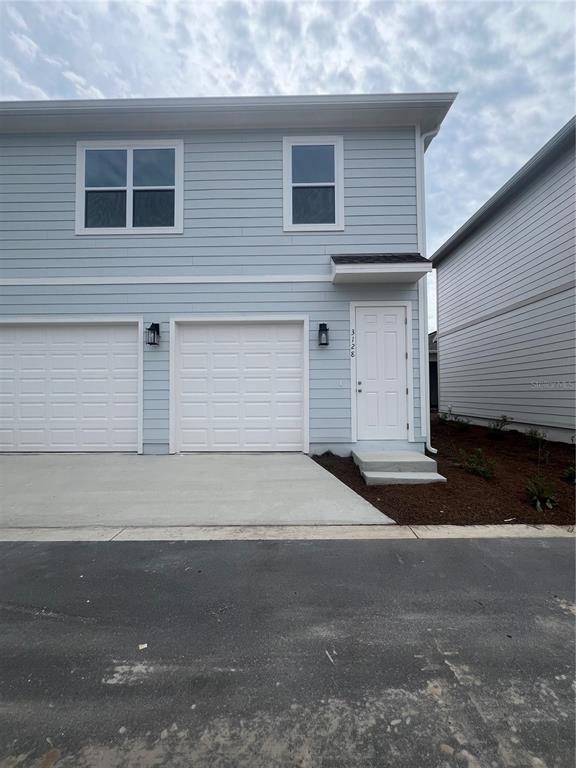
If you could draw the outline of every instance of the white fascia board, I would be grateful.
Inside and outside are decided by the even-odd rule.
[[[314,129],[392,126],[412,126],[420,123],[426,131],[435,128],[441,123],[456,97],[456,93],[419,93],[415,94],[361,94],[342,96],[301,96],[238,98],[201,98],[82,100],[35,102],[0,102],[0,133],[58,133],[106,131],[126,131],[151,132],[163,130],[186,131],[215,128],[230,130],[248,128],[277,128],[284,130],[294,128]]]
[[[432,263],[422,263],[408,264],[333,264],[332,271],[332,282],[336,283],[378,282],[414,282],[433,270]]]

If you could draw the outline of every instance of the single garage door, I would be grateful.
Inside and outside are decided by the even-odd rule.
[[[174,371],[175,412],[174,416],[175,450],[180,451],[301,451],[304,447],[304,356],[303,322],[195,322],[176,325],[176,353]]]
[[[138,405],[139,337],[137,324],[107,324],[96,323],[84,325],[69,324],[0,326],[0,448],[5,451],[135,451],[138,447]]]

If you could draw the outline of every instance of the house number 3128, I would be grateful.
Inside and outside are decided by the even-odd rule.
[[[355,331],[353,328],[351,331],[351,341],[350,354],[352,358],[355,357]]]

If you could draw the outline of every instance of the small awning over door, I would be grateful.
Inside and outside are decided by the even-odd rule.
[[[335,255],[331,257],[332,265],[332,283],[415,282],[432,270],[431,262],[417,253],[384,253],[382,254],[365,254]]]

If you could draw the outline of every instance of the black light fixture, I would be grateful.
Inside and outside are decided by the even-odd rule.
[[[318,346],[329,346],[329,331],[328,327],[326,323],[320,323],[318,327]]]
[[[158,346],[160,337],[160,325],[157,323],[151,323],[149,327],[146,330],[146,344],[152,346]]]

